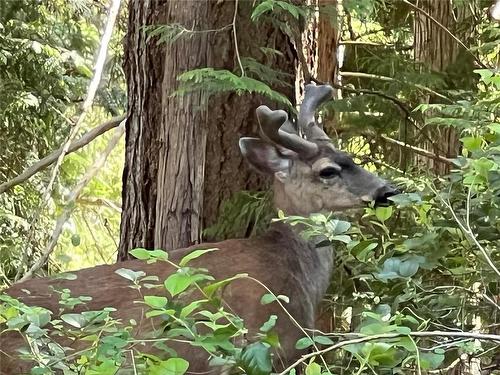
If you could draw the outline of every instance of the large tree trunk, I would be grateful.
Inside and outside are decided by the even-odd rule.
[[[258,134],[255,109],[263,103],[276,108],[276,104],[270,104],[258,95],[243,95],[229,94],[219,96],[211,101],[207,122],[208,134],[203,209],[203,220],[204,228],[213,225],[216,221],[222,204],[234,193],[243,190],[256,190],[268,187],[269,178],[258,174],[245,163],[240,153],[238,141],[241,136]],[[237,24],[237,34],[240,57],[252,57],[270,67],[291,75],[280,87],[272,87],[287,96],[293,102],[294,95],[295,59],[291,43],[281,31],[269,23],[253,23],[250,19],[254,0],[239,1]],[[215,34],[210,47],[213,55],[212,67],[240,72],[235,56],[234,41],[232,31]],[[219,26],[231,24],[234,13],[234,1],[226,1],[224,6],[213,11],[213,17]],[[265,56],[260,47],[274,48],[284,56]],[[218,8],[213,4],[211,8]]]
[[[177,86],[176,76],[188,70],[209,66],[232,70],[236,63],[232,29],[227,28],[216,33],[198,33],[188,38],[182,38],[171,44],[157,45],[155,40],[147,42],[142,26],[177,23],[194,30],[218,29],[231,23],[237,2],[208,0],[200,1],[173,0],[144,2],[140,0],[131,0],[129,4],[129,28],[126,40],[126,53],[125,68],[128,84],[129,115],[126,133],[126,159],[123,180],[123,208],[120,245],[118,259],[127,259],[129,249],[137,247],[170,249],[187,246],[200,240],[203,222],[213,224],[222,201],[237,190],[262,187],[265,181],[251,173],[243,162],[238,149],[238,136],[256,133],[253,110],[263,101],[260,97],[226,95],[211,100],[208,105],[202,94],[190,94],[181,98],[172,98],[171,94]],[[279,66],[289,72],[293,72],[294,60],[291,55],[287,38],[271,26],[249,24],[252,0],[239,1],[236,26],[240,55],[264,60],[264,56],[257,51],[260,46],[272,47],[284,52],[284,56],[277,60],[267,61],[272,66]]]

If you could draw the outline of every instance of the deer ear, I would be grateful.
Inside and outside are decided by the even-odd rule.
[[[257,138],[244,137],[239,140],[239,146],[243,156],[252,166],[260,172],[268,174],[273,174],[282,171],[286,171],[290,165],[290,160],[281,155],[276,147]]]

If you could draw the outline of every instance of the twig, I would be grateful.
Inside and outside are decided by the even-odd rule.
[[[422,331],[418,332],[411,332],[407,334],[399,333],[390,333],[367,336],[363,336],[352,339],[339,342],[324,349],[313,352],[303,356],[277,375],[284,375],[297,366],[311,358],[340,348],[344,346],[376,340],[383,339],[390,339],[402,337],[455,337],[475,339],[480,340],[500,342],[500,335],[486,334],[467,332],[457,332],[435,331]]]
[[[83,123],[87,113],[92,105],[101,79],[104,66],[106,60],[108,47],[120,6],[122,0],[112,0],[104,31],[102,36],[98,54],[95,64],[93,78],[89,84],[85,100],[83,101],[81,112],[76,122],[62,148],[55,164],[48,184],[42,197],[40,206],[34,214],[30,224],[30,229],[26,243],[30,244],[34,233],[33,229],[37,222],[50,197],[59,169],[62,164],[64,158],[67,153],[72,142]],[[16,281],[22,276],[23,267],[26,262],[27,250],[23,254],[23,260],[19,265],[15,278]]]
[[[18,282],[22,282],[31,278],[35,272],[41,268],[45,263],[57,244],[59,236],[62,232],[64,225],[71,215],[73,211],[75,202],[81,193],[83,189],[103,166],[112,150],[114,149],[124,132],[125,126],[125,120],[123,120],[119,127],[115,131],[112,137],[103,151],[88,170],[72,191],[67,202],[62,214],[58,218],[50,240],[42,254],[42,255],[37,261],[25,274]]]
[[[480,251],[486,260],[491,269],[500,277],[500,272],[491,259],[486,250],[479,242],[476,237],[471,228],[468,224],[464,225],[464,223],[459,219],[450,203],[445,200],[435,191],[434,192],[441,201],[449,210],[454,219],[461,229],[465,234],[476,246]],[[470,209],[470,200],[468,200],[467,205],[467,213]]]
[[[62,150],[61,148],[60,148],[37,162],[22,173],[11,180],[0,185],[0,194],[1,194],[13,187],[24,182],[40,171],[56,161]],[[74,152],[85,146],[104,133],[117,126],[125,119],[124,115],[119,117],[115,117],[108,121],[100,125],[95,127],[91,130],[83,135],[80,139],[71,143],[66,154],[69,154]]]
[[[419,85],[419,84],[403,82],[397,79],[391,77],[373,74],[360,72],[348,72],[342,71],[338,73],[344,77],[366,78],[370,79],[374,79],[389,82],[398,82],[402,84],[406,84],[410,85],[427,92],[438,97],[445,100],[450,103],[453,103],[453,101],[447,97],[425,86]]]
[[[445,163],[449,165],[453,165],[453,160],[433,153],[427,150],[414,146],[408,144],[404,142],[396,140],[382,134],[381,138],[388,142],[395,144],[399,146],[410,150],[417,154],[421,155],[425,157]]]
[[[241,77],[245,76],[245,72],[242,63],[239,52],[238,44],[237,39],[236,20],[238,11],[238,6],[239,0],[235,0],[234,7],[234,12],[232,26],[235,50],[236,57],[241,71]]]
[[[408,5],[413,9],[424,15],[444,31],[462,47],[471,55],[478,64],[480,66],[485,69],[489,68],[484,64],[482,62],[477,56],[472,53],[466,45],[447,28],[443,25],[431,15],[423,9],[420,8],[407,0],[403,0],[404,3]]]

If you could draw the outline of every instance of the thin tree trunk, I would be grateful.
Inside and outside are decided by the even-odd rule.
[[[193,109],[203,107],[203,97],[198,92],[179,98],[170,96],[177,86],[176,77],[182,72],[207,65],[207,33],[190,38],[182,38],[169,45],[157,45],[155,40],[147,42],[142,26],[170,23],[190,24],[196,31],[206,28],[208,1],[193,1],[145,2],[137,0],[129,3],[129,32],[127,36],[125,69],[127,74],[129,101],[129,118],[127,123],[126,162],[124,173],[123,208],[119,259],[125,259],[130,249],[136,247],[173,249],[198,240],[201,227],[199,216],[202,208],[201,194],[203,183],[206,140],[206,111]]]

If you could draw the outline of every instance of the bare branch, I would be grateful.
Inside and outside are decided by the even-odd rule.
[[[381,138],[388,142],[395,144],[399,146],[410,150],[417,154],[421,155],[425,157],[451,165],[453,165],[453,160],[433,153],[427,150],[414,146],[408,144],[402,141],[396,140],[382,134]]]
[[[41,268],[46,262],[57,244],[59,237],[63,230],[63,226],[70,217],[74,209],[74,204],[84,188],[104,165],[110,153],[114,149],[124,132],[125,124],[124,119],[118,128],[116,128],[115,132],[106,147],[71,192],[65,208],[62,213],[58,218],[50,240],[42,254],[42,255],[37,261],[24,275],[18,282],[22,282],[31,278],[35,272]]]
[[[20,174],[11,180],[0,185],[0,194],[1,194],[13,187],[22,183],[32,177],[33,175],[55,162],[61,153],[62,147],[37,162]],[[115,117],[85,133],[81,138],[76,141],[71,143],[66,154],[69,154],[78,150],[93,141],[94,139],[120,124],[125,118],[124,114],[123,116]]]
[[[285,375],[302,363],[313,357],[323,355],[331,351],[344,347],[344,346],[354,344],[377,340],[389,339],[403,337],[452,337],[467,338],[488,341],[500,342],[500,335],[486,334],[468,332],[446,331],[420,331],[418,332],[411,332],[407,334],[399,333],[390,333],[367,336],[363,336],[359,334],[354,334],[351,336],[358,336],[358,337],[348,340],[341,341],[322,350],[318,350],[303,356],[298,360],[277,375]]]
[[[403,84],[408,84],[438,97],[445,100],[450,103],[453,102],[449,98],[425,86],[418,84],[413,83],[403,82],[397,79],[391,77],[379,75],[360,72],[348,72],[342,71],[338,73],[344,77],[348,77],[363,78],[372,79],[390,82],[399,82]]]

